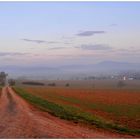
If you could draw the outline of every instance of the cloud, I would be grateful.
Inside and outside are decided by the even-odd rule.
[[[52,47],[54,48],[49,48],[49,50],[57,50],[62,49],[66,49],[66,47]]]
[[[111,24],[108,26],[112,27],[117,26],[117,24],[113,23],[115,24]]]
[[[92,36],[96,34],[103,34],[107,32],[104,31],[85,31],[81,32],[75,35],[80,36]]]
[[[128,56],[130,55],[133,56],[140,55],[140,49],[131,48],[128,48],[124,49],[119,49],[115,50],[116,54]]]
[[[36,43],[40,44],[41,43],[45,43],[52,44],[59,43],[61,42],[55,41],[51,41],[39,40],[26,39],[22,39],[23,41]]]
[[[37,40],[25,39],[21,39],[24,41],[29,42],[40,43],[38,44],[42,43],[46,43],[46,41],[44,40]]]
[[[65,40],[69,39],[67,40],[71,39],[75,39],[75,37],[73,36],[62,36],[62,39],[67,39]]]
[[[69,45],[73,43],[70,42],[64,42],[64,44]]]
[[[29,54],[30,53],[25,53],[13,52],[0,52],[0,56],[4,57],[5,56],[21,56]]]
[[[105,44],[94,44],[96,45],[92,44],[83,44],[80,46],[74,48],[80,48],[84,50],[111,50],[112,49],[109,45]]]
[[[61,42],[55,41],[49,41],[45,43],[52,44],[59,43]]]

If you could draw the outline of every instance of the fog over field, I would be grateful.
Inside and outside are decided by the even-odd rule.
[[[8,73],[14,78],[18,78],[19,76],[23,76],[31,78],[40,79],[48,79],[46,78],[53,79],[58,79],[56,78],[66,79],[70,78],[70,79],[75,76],[80,77],[88,76],[113,75],[119,74],[122,72],[138,72],[140,69],[140,64],[138,63],[117,62],[114,61],[106,61],[102,62],[99,62],[101,63],[82,65],[70,65],[54,66],[56,65],[48,66],[47,64],[42,66],[42,65],[24,66],[13,65],[1,66],[0,69]]]

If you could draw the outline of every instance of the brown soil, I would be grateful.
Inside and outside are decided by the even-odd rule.
[[[95,89],[89,90],[91,89],[80,89],[64,88],[60,88],[54,87],[56,88],[50,87],[38,87],[35,88],[29,87],[24,88],[26,89],[30,92],[32,92],[34,91],[41,94],[42,94],[43,92],[44,96],[48,94],[54,94],[63,96],[70,97],[82,100],[84,101],[85,100],[91,102],[99,102],[109,104],[132,104],[136,104],[136,105],[140,103],[140,90],[136,90],[118,89]]]
[[[87,110],[93,114],[98,115],[96,116],[100,116],[105,119],[109,121],[112,121],[117,124],[126,126],[127,127],[133,129],[140,129],[140,124],[139,126],[140,122],[140,119],[138,118],[130,118],[126,116],[117,116],[117,117],[114,115],[110,113],[104,111],[96,110]]]
[[[110,121],[114,122],[115,123],[123,125],[133,129],[140,129],[140,124],[139,126],[140,122],[140,119],[138,117],[134,118],[130,117],[132,118],[130,118],[126,116],[117,116],[111,113],[110,113],[96,109],[87,109],[87,107],[85,107],[75,103],[76,104],[72,103],[66,101],[54,99],[52,99],[48,97],[47,99],[46,97],[47,100],[52,101],[59,104],[64,104],[74,106],[79,108],[83,110],[84,111],[92,113],[94,115],[99,116],[104,119]]]
[[[28,103],[16,94],[15,93],[10,87],[4,87],[2,90],[2,94],[0,100],[0,138],[133,138],[134,136],[120,134],[113,132],[109,132],[104,130],[92,129],[88,128],[88,127],[73,123],[68,121],[62,120],[47,113],[48,112],[43,112]]]
[[[97,109],[91,109],[87,107],[84,103],[102,103],[110,105],[114,104],[115,105],[139,105],[140,101],[140,90],[136,90],[118,89],[113,89],[115,90],[109,89],[96,89],[92,90],[88,89],[83,90],[79,89],[64,88],[50,87],[52,88],[40,87],[39,88],[33,87],[35,88],[29,87],[24,88],[30,93],[31,93],[35,95],[40,96],[48,100],[52,101],[56,103],[65,104],[78,107],[85,111],[89,112],[93,114],[101,117],[109,121],[112,121],[118,124],[120,124],[128,127],[133,129],[140,129],[140,122],[139,115],[132,117],[120,115],[121,116],[112,113]],[[55,96],[71,97],[74,99],[76,99],[81,100],[82,104],[74,103],[69,102],[62,99],[55,98],[57,97]]]

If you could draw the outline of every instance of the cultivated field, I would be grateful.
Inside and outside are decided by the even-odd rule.
[[[92,89],[118,89],[118,86],[117,85],[119,80],[116,79],[112,80],[114,79],[110,80],[112,79],[108,80],[37,80],[37,81],[45,84],[45,87],[48,87],[48,84],[51,83],[55,83],[56,85],[56,87],[65,87],[65,86],[68,82],[70,86],[69,87],[73,89],[89,89],[87,90]],[[127,81],[123,81],[125,82],[125,87],[124,85],[123,89],[140,89],[140,81],[138,80],[125,80]],[[27,81],[25,80],[16,80],[16,85],[19,86],[23,86],[22,82]],[[26,80],[29,81],[35,81],[36,83],[36,80]]]
[[[75,82],[65,81],[57,83],[56,87],[42,86],[26,86],[20,85],[14,89],[19,93],[25,93],[20,96],[22,96],[34,104],[38,103],[38,99],[33,100],[30,98],[39,97],[40,102],[42,102],[40,99],[44,99],[44,105],[39,105],[40,108],[46,108],[47,111],[56,116],[58,116],[63,119],[72,120],[76,123],[85,123],[90,126],[102,127],[106,129],[112,129],[121,132],[140,134],[140,97],[140,90],[137,85],[138,85],[137,81],[133,82],[134,81],[128,81],[130,86],[122,88],[116,88],[116,83],[108,82],[106,88],[99,88],[98,81],[96,84],[98,88],[92,87],[91,85],[87,86],[82,86],[82,82],[80,89],[80,81],[76,86],[72,86]],[[63,83],[67,83],[71,83],[69,87],[65,87]],[[45,105],[45,101],[48,103]],[[27,96],[32,95],[29,97]]]

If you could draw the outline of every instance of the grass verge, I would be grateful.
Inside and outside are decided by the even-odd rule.
[[[26,92],[26,91],[21,88],[16,87],[12,88],[15,90],[17,94],[31,103],[40,108],[56,116],[62,118],[60,119],[72,120],[78,122],[82,122],[90,124],[95,125],[100,128],[110,129],[115,130],[122,133],[133,134],[140,134],[140,130],[138,129],[132,129],[116,124],[115,123],[104,120],[98,117],[86,112],[84,112],[81,110],[79,108],[66,105],[60,105],[53,102],[47,101],[47,100],[37,96],[31,94]]]

